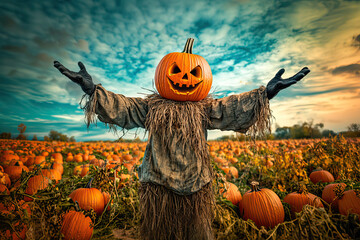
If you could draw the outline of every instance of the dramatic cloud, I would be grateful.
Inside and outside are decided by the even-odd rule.
[[[336,75],[339,74],[345,73],[349,73],[357,75],[360,75],[360,64],[349,64],[351,65],[341,66],[340,66],[332,70],[332,74]]]
[[[358,35],[353,37],[353,45],[352,43],[353,46],[358,47],[360,48],[360,34]]]

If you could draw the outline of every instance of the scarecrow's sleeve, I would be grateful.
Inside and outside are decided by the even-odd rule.
[[[91,123],[96,122],[96,114],[100,121],[105,123],[112,127],[116,125],[124,129],[130,129],[140,127],[144,128],[145,124],[145,120],[147,112],[148,106],[146,100],[141,98],[134,98],[126,97],[120,94],[116,94],[112,92],[105,90],[101,85],[97,85],[95,90],[93,94],[91,95],[83,108],[85,112],[85,115],[88,128]]]
[[[253,90],[249,92],[230,96],[219,99],[215,99],[211,102],[209,112],[209,120],[208,129],[230,130],[244,133],[248,131],[251,135],[258,133],[263,134],[268,130],[270,130],[270,124],[271,114],[269,105],[269,101],[266,95],[266,88],[263,86],[258,89]]]

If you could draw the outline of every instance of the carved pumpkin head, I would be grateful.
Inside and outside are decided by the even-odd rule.
[[[186,43],[183,52],[180,53],[176,52],[167,54],[160,62],[156,68],[155,79],[155,85],[160,95],[165,98],[177,101],[199,101],[205,98],[209,93],[212,83],[212,75],[210,67],[206,60],[202,57],[198,55],[192,54],[192,50],[194,39],[189,38]]]

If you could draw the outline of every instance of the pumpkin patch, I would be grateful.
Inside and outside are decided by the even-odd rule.
[[[249,238],[266,239],[270,237],[291,239],[295,236],[305,237],[316,232],[334,239],[341,238],[338,234],[345,234],[355,240],[359,233],[359,187],[360,177],[359,172],[360,140],[338,138],[321,140],[305,140],[240,142],[236,141],[207,141],[215,179],[213,185],[215,196],[215,215],[213,229],[216,239],[236,239]],[[136,226],[139,219],[138,174],[137,170],[145,151],[146,143],[121,143],[111,142],[73,143],[7,140],[0,140],[0,218],[6,220],[9,224],[1,225],[0,234],[8,239],[19,239],[23,238],[36,239],[43,237],[50,239],[116,239],[116,233],[127,231],[129,239],[136,239]],[[312,173],[319,167],[327,171],[326,177],[333,176],[334,180],[317,176],[318,181],[314,183]],[[299,185],[306,185],[306,191],[299,191]],[[351,146],[351,151],[344,151]],[[346,228],[340,226],[352,226]]]

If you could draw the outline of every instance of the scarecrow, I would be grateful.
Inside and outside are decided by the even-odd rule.
[[[268,84],[252,91],[219,99],[214,99],[208,95],[212,82],[212,73],[209,65],[203,57],[192,53],[194,39],[189,38],[182,53],[173,52],[167,55],[162,59],[156,69],[155,82],[157,92],[144,98],[132,98],[107,91],[103,86],[94,84],[84,65],[79,61],[80,72],[74,72],[69,70],[56,60],[53,65],[64,75],[74,82],[80,85],[83,91],[89,96],[84,108],[88,126],[96,120],[95,115],[100,121],[112,126],[116,125],[124,129],[145,128],[149,135],[146,149],[142,163],[138,169],[138,174],[140,183],[139,196],[141,216],[140,236],[144,239],[213,239],[211,227],[213,211],[213,202],[212,181],[213,175],[206,141],[207,137],[207,129],[233,130],[237,132],[254,134],[263,133],[270,129],[270,114],[269,100],[275,96],[281,90],[286,88],[302,79],[310,70],[306,67],[292,77],[286,79],[280,78],[285,70],[281,69]]]

